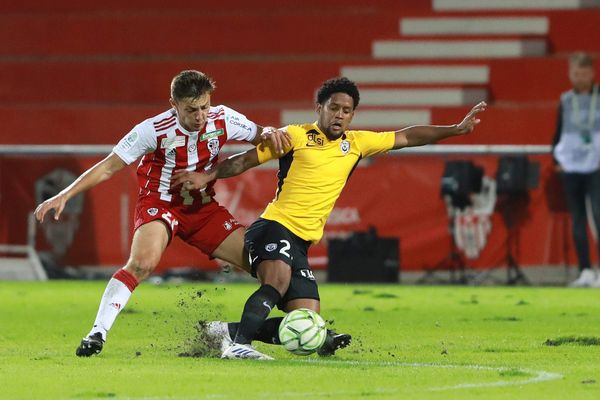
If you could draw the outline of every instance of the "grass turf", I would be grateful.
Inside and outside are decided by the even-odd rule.
[[[216,358],[178,357],[194,343],[196,321],[217,319],[238,320],[245,298],[257,287],[251,284],[141,285],[117,321],[100,356],[84,359],[75,357],[74,350],[93,321],[105,282],[71,282],[25,283],[0,282],[0,399],[142,399],[317,398],[340,399],[376,398],[391,399],[600,399],[600,314],[599,291],[555,288],[435,287],[411,287],[395,285],[321,285],[322,314],[336,330],[352,333],[353,344],[330,358],[292,356],[280,347],[258,343],[257,348],[275,357],[275,362],[221,360]]]

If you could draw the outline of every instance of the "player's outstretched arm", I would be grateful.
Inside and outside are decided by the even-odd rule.
[[[43,222],[45,216],[50,210],[54,210],[54,219],[58,220],[68,200],[78,194],[87,190],[108,179],[116,172],[123,168],[126,164],[116,154],[112,153],[104,159],[80,175],[74,182],[52,198],[46,200],[37,207],[34,213],[38,221]]]
[[[281,129],[279,130],[273,127],[265,127],[257,126],[258,131],[262,131],[255,138],[251,143],[256,146],[260,144],[264,144],[273,148],[277,154],[283,154],[286,148],[291,147],[291,138],[287,131]]]
[[[485,110],[487,105],[485,102],[480,102],[472,108],[462,121],[461,123],[447,126],[421,125],[411,126],[395,132],[395,138],[394,149],[424,145],[434,143],[445,138],[467,134],[473,131],[474,127],[481,121],[477,117],[479,113]]]
[[[182,185],[183,190],[188,190],[202,189],[210,182],[216,179],[230,177],[238,175],[251,168],[259,165],[257,149],[253,148],[245,152],[234,155],[221,162],[208,171],[200,172],[181,170],[175,171],[172,176],[170,186],[172,191],[180,190],[178,186]]]

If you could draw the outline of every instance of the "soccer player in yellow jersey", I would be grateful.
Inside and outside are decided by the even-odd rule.
[[[309,246],[321,239],[326,221],[351,173],[362,158],[401,148],[430,144],[446,138],[470,133],[479,122],[477,115],[487,107],[484,102],[477,104],[459,124],[447,126],[412,126],[397,131],[379,132],[348,130],[359,101],[359,91],[354,83],[346,78],[337,78],[326,81],[318,91],[316,109],[318,116],[316,123],[288,126],[284,128],[291,138],[291,145],[278,154],[268,146],[260,146],[229,158],[210,171],[203,173],[181,171],[173,178],[172,187],[183,185],[185,190],[201,188],[214,179],[233,176],[274,158],[279,158],[278,187],[275,198],[268,205],[260,218],[247,229],[245,242],[251,258],[252,275],[257,277],[262,286],[247,299],[240,323],[230,323],[223,334],[226,339],[222,358],[241,358],[272,359],[249,346],[253,339],[277,343],[277,329],[281,318],[266,319],[274,305],[287,312],[300,308],[307,308],[320,312],[318,288],[307,258]],[[329,332],[327,341],[318,353],[331,356],[337,348],[344,347],[349,343],[350,336]]]

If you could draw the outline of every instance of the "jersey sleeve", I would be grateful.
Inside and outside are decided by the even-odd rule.
[[[291,146],[284,148],[284,153],[280,154],[276,153],[274,149],[270,146],[265,143],[260,143],[256,148],[259,163],[262,164],[270,160],[279,158],[287,153],[292,150],[299,145],[301,138],[300,130],[298,130],[298,127],[290,125],[283,128],[287,131],[290,136]]]
[[[129,165],[145,154],[152,152],[156,150],[156,139],[152,129],[143,122],[143,123],[136,125],[128,134],[123,137],[113,149],[113,152],[127,164]]]
[[[224,110],[225,119],[228,137],[228,140],[251,141],[256,137],[257,131],[257,125],[251,121],[244,115],[226,106],[222,106]]]
[[[355,131],[354,136],[363,157],[373,156],[374,155],[387,152],[393,148],[395,141],[395,132],[391,131],[387,132]]]

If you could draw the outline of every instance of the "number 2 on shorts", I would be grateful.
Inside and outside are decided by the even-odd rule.
[[[282,254],[290,258],[292,258],[290,254],[286,251],[289,250],[291,246],[288,240],[281,240],[279,241],[285,245],[278,251]]]

